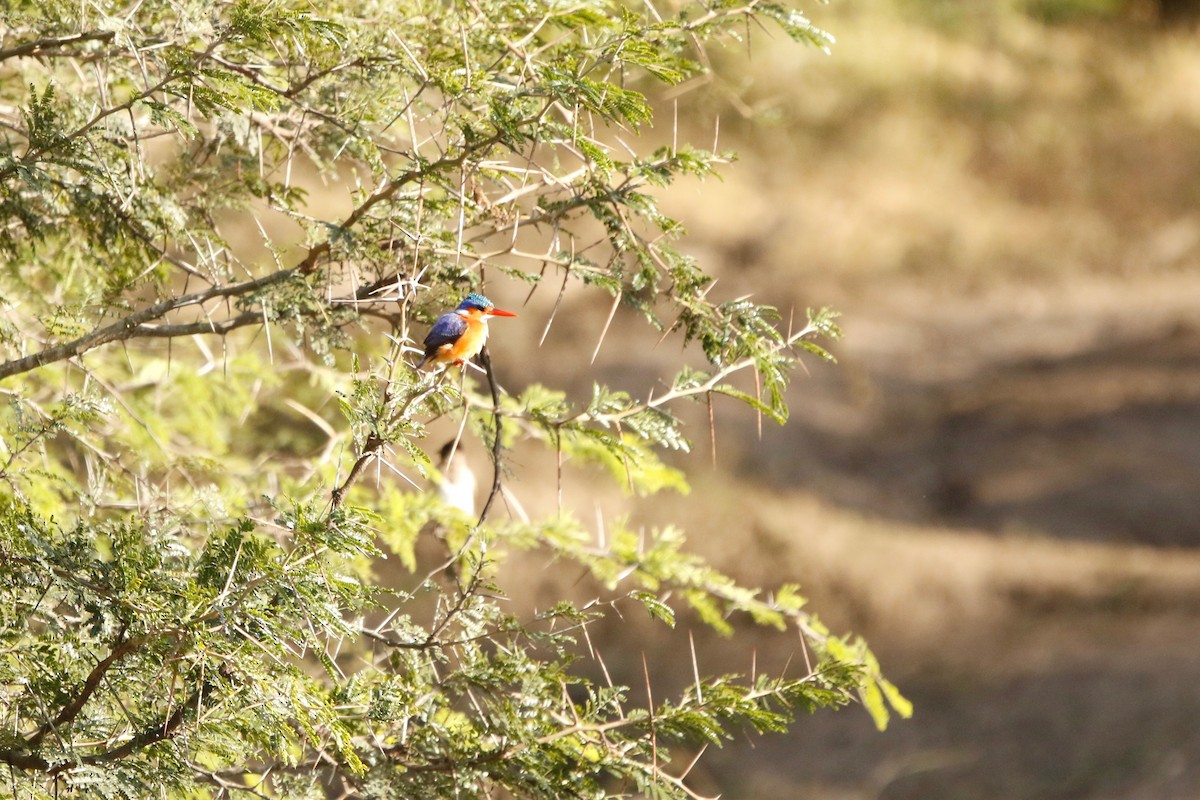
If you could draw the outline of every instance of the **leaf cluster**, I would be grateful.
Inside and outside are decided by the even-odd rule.
[[[806,610],[795,586],[769,592],[741,586],[687,551],[679,530],[635,531],[618,523],[596,544],[569,514],[497,523],[497,509],[510,503],[507,451],[526,442],[544,443],[563,468],[596,463],[633,495],[688,488],[683,473],[659,454],[691,450],[678,406],[727,396],[784,423],[788,375],[805,352],[824,358],[838,333],[832,312],[814,312],[796,329],[765,303],[717,297],[705,266],[676,247],[684,226],[661,210],[658,197],[678,179],[709,180],[732,156],[680,144],[648,150],[637,137],[653,123],[656,87],[681,85],[709,70],[707,53],[762,23],[816,47],[832,41],[787,4],[683,4],[677,11],[604,2],[346,2],[323,8],[291,1],[80,3],[8,2],[0,42],[0,315],[0,758],[19,796],[372,797],[692,797],[677,757],[687,748],[726,742],[735,731],[781,732],[799,713],[861,700],[879,724],[910,709],[862,642],[833,636]],[[582,402],[541,384],[505,393],[488,350],[473,365],[418,373],[412,366],[423,330],[470,290],[514,290],[590,297],[636,309],[652,337],[676,334],[701,357],[644,398],[598,384]],[[581,669],[599,661],[587,628],[616,607],[633,604],[667,626],[685,612],[729,636],[745,621],[798,633],[813,660],[804,675],[700,677],[684,696],[640,705],[626,688]],[[577,566],[592,577],[598,597],[531,612],[505,598],[506,569],[520,549]],[[448,425],[492,460],[483,508],[450,508],[422,485],[453,480],[453,456],[432,457],[428,438]]]

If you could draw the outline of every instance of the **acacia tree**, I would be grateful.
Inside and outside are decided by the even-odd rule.
[[[863,643],[833,635],[805,610],[794,586],[766,592],[738,585],[683,549],[679,532],[611,529],[600,544],[569,514],[532,521],[502,517],[504,454],[517,440],[543,441],[564,463],[598,461],[644,492],[681,479],[655,453],[689,446],[675,412],[680,403],[728,394],[782,424],[786,380],[800,350],[827,356],[819,340],[837,333],[824,311],[796,330],[781,330],[774,310],[745,299],[716,302],[703,267],[673,247],[681,226],[658,211],[653,193],[681,175],[709,175],[723,157],[682,145],[641,153],[638,134],[652,119],[646,88],[702,74],[709,44],[763,25],[820,48],[830,39],[788,6],[762,2],[666,7],[587,0],[565,2],[353,0],[322,10],[289,0],[94,2],[6,0],[0,36],[0,391],[4,398],[0,460],[0,758],[13,796],[458,797],[690,796],[670,748],[722,742],[734,729],[785,730],[795,711],[862,700],[882,726],[890,707],[908,710]],[[485,350],[476,369],[418,372],[408,365],[424,327],[466,292],[516,285],[556,294],[577,283],[600,298],[639,309],[651,338],[675,334],[702,351],[706,369],[683,369],[645,399],[597,386],[589,402],[571,404],[563,391],[532,384],[513,396],[501,390]],[[637,603],[669,625],[680,603],[723,632],[738,618],[799,631],[809,657],[800,675],[701,678],[683,695],[642,708],[622,686],[586,680],[576,668],[590,620],[619,603]],[[471,519],[403,481],[435,472],[422,448],[430,424],[447,416],[493,456],[494,476],[481,513]],[[562,603],[523,619],[504,611],[497,589],[509,553],[524,548],[585,567],[601,588],[603,603]],[[381,586],[372,575],[382,547],[414,575],[407,590]],[[430,568],[414,555],[432,526],[446,555]],[[243,220],[256,222],[257,247],[222,234]]]

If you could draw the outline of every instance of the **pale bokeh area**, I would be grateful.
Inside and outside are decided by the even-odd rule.
[[[915,717],[878,734],[860,709],[802,719],[791,736],[742,739],[706,753],[692,773],[697,789],[730,798],[1196,798],[1200,792],[1200,388],[1200,50],[1192,21],[1156,19],[1150,4],[841,2],[805,10],[839,39],[830,57],[755,34],[750,50],[718,54],[726,80],[683,88],[676,129],[673,98],[663,97],[652,139],[690,141],[739,153],[720,181],[684,181],[663,196],[664,207],[690,229],[683,246],[720,277],[713,297],[753,296],[787,311],[829,305],[844,313],[838,367],[807,360],[789,392],[794,416],[782,429],[724,403],[715,407],[717,467],[711,467],[706,410],[698,406],[691,426],[696,451],[675,461],[693,478],[691,495],[598,502],[587,475],[568,477],[563,496],[587,518],[625,512],[638,524],[678,523],[718,566],[754,586],[797,580],[830,627],[863,634],[916,707]],[[558,288],[539,290],[493,345],[503,380],[512,391],[537,380],[586,396],[594,379],[644,395],[678,358],[677,338],[658,344],[633,313],[620,310],[593,367],[586,366],[609,310],[601,294],[571,291],[543,349],[537,345]],[[690,626],[705,672],[751,669],[751,648],[743,641],[731,647],[685,620],[673,635],[632,616],[593,633],[618,679],[640,687],[643,655],[664,688],[691,680]],[[554,465],[544,453],[517,454],[511,488],[533,511],[554,505]],[[579,578],[530,562],[528,575],[508,576],[523,602],[547,602]],[[794,638],[754,633],[759,666],[802,658]],[[497,302],[520,309],[523,295],[499,289]]]

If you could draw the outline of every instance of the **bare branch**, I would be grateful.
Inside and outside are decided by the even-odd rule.
[[[28,747],[35,747],[52,731],[61,726],[70,724],[79,714],[99,685],[104,676],[115,663],[136,650],[146,641],[146,637],[135,637],[131,639],[124,639],[125,629],[121,628],[117,643],[109,654],[96,665],[80,687],[73,700],[61,709],[53,720],[49,720],[25,740]]]
[[[56,50],[71,45],[87,41],[111,41],[116,33],[112,31],[91,31],[72,36],[53,38],[44,38],[29,42],[6,49],[0,51],[0,61],[18,57],[37,56],[52,50]]]
[[[109,325],[99,328],[72,341],[46,348],[36,353],[0,364],[0,380],[62,360],[74,357],[107,343],[129,339],[139,335],[155,335],[152,327],[144,325],[173,311],[190,306],[202,304],[213,299],[238,297],[260,289],[280,283],[296,275],[312,271],[318,254],[328,250],[328,244],[324,243],[311,249],[308,258],[297,267],[272,273],[263,277],[225,286],[218,286],[199,292],[166,299],[131,314]],[[206,330],[197,332],[214,332]]]
[[[756,359],[751,356],[731,363],[715,372],[706,380],[696,385],[676,388],[619,411],[593,414],[586,411],[559,422],[579,423],[596,422],[606,425],[617,424],[624,419],[650,409],[657,408],[678,399],[708,394],[716,390],[719,385],[731,375],[756,365]],[[777,353],[790,348],[806,337],[819,331],[817,326],[810,324],[801,330],[788,336],[771,347],[770,352]]]
[[[479,356],[485,368],[493,404],[494,438],[492,444],[493,476],[492,485],[477,524],[482,524],[486,519],[494,501],[501,491],[502,467],[501,453],[502,449],[502,419],[500,411],[499,389],[486,345]]]
[[[303,260],[293,267],[240,283],[213,287],[203,291],[177,297],[170,297],[69,342],[46,348],[36,353],[0,364],[0,380],[76,356],[107,343],[145,336],[168,336],[201,333],[222,333],[222,323],[196,323],[175,328],[168,326],[153,327],[145,324],[176,310],[218,298],[233,298],[284,282],[294,277],[313,273],[321,259],[332,251],[331,241],[327,240],[311,247]],[[336,229],[346,232],[362,221],[371,209],[394,196],[401,188],[424,176],[461,165],[471,153],[486,149],[499,142],[500,134],[476,142],[456,155],[446,157],[423,167],[409,170],[384,183],[345,218]],[[243,316],[226,321],[226,330],[251,323]]]

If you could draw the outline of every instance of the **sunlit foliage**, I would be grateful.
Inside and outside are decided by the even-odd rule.
[[[672,245],[682,228],[658,209],[654,193],[682,175],[710,175],[727,157],[683,146],[637,152],[638,134],[653,118],[646,85],[681,82],[704,71],[704,47],[762,25],[812,46],[832,41],[791,7],[767,3],[635,7],[601,2],[349,2],[326,7],[290,2],[12,2],[4,5],[0,50],[0,431],[0,693],[0,757],[10,789],[23,797],[387,797],[689,797],[672,746],[724,742],[735,730],[783,731],[798,712],[862,699],[882,727],[890,707],[908,712],[863,643],[831,636],[790,586],[769,593],[740,586],[688,553],[677,529],[633,533],[615,525],[601,547],[568,515],[526,522],[489,519],[504,481],[504,451],[518,438],[539,440],[562,458],[600,463],[639,494],[685,484],[655,451],[690,447],[673,409],[681,402],[731,395],[780,423],[788,417],[783,389],[800,350],[818,354],[838,331],[828,311],[789,331],[773,309],[747,300],[709,301],[706,271]],[[510,396],[499,389],[485,351],[478,370],[419,373],[408,366],[425,325],[468,290],[575,283],[639,310],[649,325],[697,344],[708,367],[684,369],[659,395],[641,398],[599,386],[585,406],[541,385]],[[640,708],[624,687],[592,683],[573,671],[588,622],[617,602],[636,603],[669,626],[682,606],[726,634],[738,619],[799,631],[810,659],[797,675],[701,678],[686,695]],[[432,476],[424,439],[432,420],[461,417],[463,436],[479,438],[497,466],[484,508],[470,519],[427,494],[366,484],[367,471]],[[524,548],[583,566],[607,592],[606,603],[577,607],[565,601],[529,619],[507,613],[495,585],[508,553]],[[378,586],[373,571],[382,546],[413,574],[411,591]],[[445,559],[426,573],[414,554],[421,536],[437,540]],[[253,220],[258,248],[233,241],[230,225]]]

